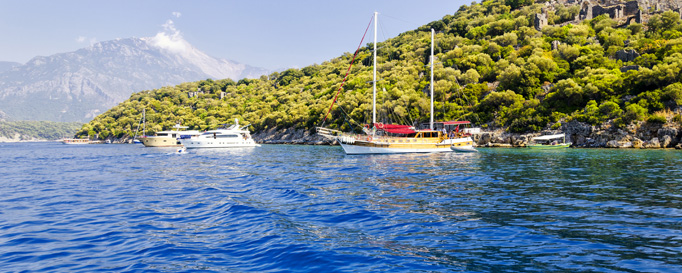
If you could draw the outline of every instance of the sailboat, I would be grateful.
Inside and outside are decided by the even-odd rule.
[[[432,28],[431,63],[431,111],[429,129],[419,129],[409,125],[385,124],[376,122],[376,62],[377,15],[375,11],[374,16],[373,88],[372,126],[366,125],[363,129],[365,135],[351,134],[323,127],[317,127],[318,134],[332,140],[336,140],[342,147],[346,154],[382,154],[405,153],[423,153],[448,152],[473,149],[474,142],[470,135],[466,134],[464,130],[459,130],[459,126],[471,124],[467,121],[455,121],[434,123],[433,97],[433,69],[434,61],[433,56],[435,32]],[[438,125],[442,130],[434,130],[434,125]],[[450,132],[445,128],[449,126],[451,128]]]

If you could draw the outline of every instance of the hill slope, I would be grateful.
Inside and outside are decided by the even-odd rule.
[[[435,95],[437,120],[468,119],[489,129],[501,128],[509,132],[530,132],[560,128],[569,121],[577,121],[593,126],[634,130],[643,122],[679,126],[682,116],[674,112],[682,103],[682,31],[679,14],[671,11],[646,14],[646,24],[624,22],[600,15],[588,20],[574,21],[581,11],[581,6],[550,5],[539,3],[493,0],[461,7],[454,15],[449,15],[413,31],[409,31],[379,44],[378,60],[379,93],[378,98],[379,121],[411,124],[428,120],[429,99],[426,92],[429,82],[428,60],[431,28],[437,30],[436,41]],[[321,64],[275,73],[257,80],[191,82],[172,87],[140,92],[84,126],[78,135],[123,138],[130,137],[144,107],[149,121],[153,130],[168,128],[178,121],[195,129],[208,129],[237,118],[253,125],[252,129],[258,131],[269,130],[274,127],[311,129],[321,124],[353,56],[347,53],[340,57]],[[357,130],[371,119],[371,54],[368,46],[360,49],[356,63],[326,124],[332,127]],[[544,15],[548,25],[535,25],[539,14]],[[204,94],[192,94],[199,87]]]
[[[10,70],[15,67],[23,65],[21,63],[12,62],[0,61],[0,73],[2,73]]]

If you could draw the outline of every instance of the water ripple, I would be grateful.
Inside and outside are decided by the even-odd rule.
[[[337,272],[380,271],[403,272],[556,272],[667,272],[682,271],[682,227],[678,224],[682,212],[681,156],[677,151],[597,150],[532,151],[521,149],[486,149],[474,154],[441,154],[345,156],[339,147],[272,145],[251,149],[193,150],[186,154],[175,154],[173,149],[153,149],[135,145],[90,145],[75,147],[53,143],[1,144],[0,176],[5,180],[0,186],[0,261],[5,272],[41,272],[50,271],[95,272],[141,271],[146,272],[190,271],[223,272]]]

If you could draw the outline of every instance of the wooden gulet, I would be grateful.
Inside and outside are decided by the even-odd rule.
[[[432,28],[431,61],[431,105],[429,129],[417,130],[412,126],[406,125],[384,124],[376,122],[376,58],[377,14],[375,11],[374,16],[373,84],[372,128],[364,127],[365,135],[349,134],[340,131],[322,127],[317,127],[318,134],[337,141],[342,147],[346,154],[380,154],[403,153],[418,153],[451,152],[456,149],[451,147],[461,147],[473,150],[473,140],[465,130],[460,130],[460,126],[470,125],[468,121],[437,122],[444,130],[446,126],[451,126],[450,134],[439,130],[434,130],[433,91],[433,68],[434,62],[433,53],[435,32]]]

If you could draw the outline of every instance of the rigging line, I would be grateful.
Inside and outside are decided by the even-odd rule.
[[[344,115],[346,123],[347,122],[349,126],[349,129],[354,133],[355,133],[355,129],[354,131],[351,123],[352,119],[350,117],[343,108],[344,107],[339,107],[339,108]],[[356,123],[356,125],[362,127],[362,125]],[[355,123],[354,121],[353,123]]]
[[[456,77],[455,78],[455,82],[457,85],[457,90],[458,96],[460,93],[460,87],[461,89],[461,95],[464,99],[468,105],[470,109],[474,107],[473,106],[471,102],[468,99],[466,95],[465,93],[464,95],[464,89],[459,83]],[[471,115],[476,118],[477,121],[480,125],[480,119],[479,119],[477,114],[473,113],[476,115]],[[457,68],[456,66],[455,64],[455,68]]]
[[[388,40],[387,37],[386,32],[383,26],[383,24],[379,26],[379,29],[384,43]]]
[[[361,47],[365,37],[370,27],[372,22],[374,19],[374,14],[371,18],[369,23],[357,49],[356,50],[351,61],[348,69],[339,88],[329,109],[323,120],[322,125],[322,126],[325,124],[327,117],[331,111],[331,110],[339,95],[348,77],[348,75],[354,63],[354,61]]]
[[[353,134],[354,133],[356,132],[354,131],[351,123],[350,120],[352,120],[348,114],[347,114],[343,108],[344,107],[339,107],[344,117],[344,121],[348,124],[349,128]]]
[[[382,18],[385,17],[399,21],[403,22],[404,23],[415,25],[421,25],[421,24],[413,22],[408,21],[403,19],[391,16],[386,14],[382,14]]]
[[[388,109],[386,109],[386,103],[387,93],[384,85],[382,85],[382,93],[381,91],[382,99],[382,103],[381,101],[383,111],[384,113],[384,118],[388,119],[389,117]]]

